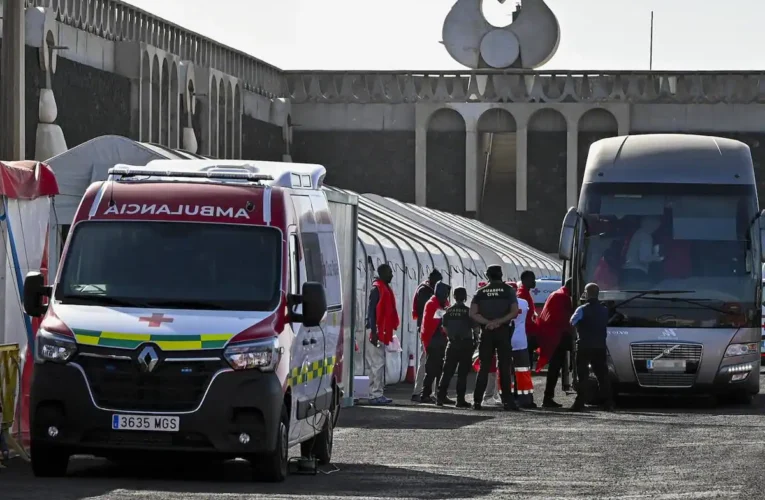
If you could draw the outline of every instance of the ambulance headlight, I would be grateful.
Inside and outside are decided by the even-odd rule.
[[[236,370],[259,369],[262,371],[274,371],[278,365],[284,349],[279,345],[278,338],[274,337],[265,340],[232,345],[226,348],[224,352],[224,357],[231,367]]]
[[[42,363],[49,362],[66,363],[77,353],[77,346],[74,339],[40,329],[36,337],[35,344],[35,363]]]

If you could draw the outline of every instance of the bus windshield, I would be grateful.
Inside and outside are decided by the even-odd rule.
[[[584,246],[581,261],[584,282],[594,282],[600,285],[603,299],[621,302],[641,292],[652,290],[659,293],[641,296],[625,304],[633,315],[656,316],[658,308],[663,315],[672,317],[677,327],[682,316],[695,325],[702,317],[719,316],[722,305],[732,303],[744,310],[753,308],[761,273],[759,259],[753,258],[751,224],[758,211],[754,186],[738,185],[639,184],[591,183],[584,186],[580,208],[585,220]],[[695,311],[686,315],[677,309]],[[705,301],[706,308],[701,306],[699,300]],[[644,308],[643,314],[633,310]]]

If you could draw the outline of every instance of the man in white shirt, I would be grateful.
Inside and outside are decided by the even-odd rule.
[[[537,407],[533,400],[533,383],[531,373],[530,358],[528,350],[528,341],[526,331],[526,320],[530,307],[527,300],[517,297],[519,313],[514,322],[514,330],[512,334],[511,341],[515,379],[514,387],[518,405],[522,408],[528,409]],[[517,289],[517,283],[511,283],[511,286]]]
[[[651,264],[663,261],[664,257],[658,254],[654,246],[653,234],[659,227],[661,223],[659,217],[651,216],[646,216],[641,221],[641,226],[633,235],[629,243],[625,258],[625,262],[623,266],[622,279],[623,286],[632,287],[636,284],[643,283],[650,281],[648,273]]]

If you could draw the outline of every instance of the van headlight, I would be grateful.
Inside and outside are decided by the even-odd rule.
[[[266,340],[232,345],[224,349],[224,357],[231,367],[235,370],[260,369],[262,371],[274,371],[278,365],[282,355],[283,349],[279,344],[277,336]]]
[[[53,333],[46,330],[40,329],[37,334],[35,341],[35,363],[53,362],[60,363],[66,363],[76,354],[77,350],[76,342],[72,338]]]
[[[730,344],[727,348],[725,353],[725,357],[730,357],[741,356],[759,353],[759,343],[747,343],[745,344]]]

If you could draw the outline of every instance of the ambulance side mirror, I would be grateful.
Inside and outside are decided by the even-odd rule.
[[[323,285],[317,282],[305,282],[302,287],[302,322],[304,326],[309,327],[319,326],[323,320],[327,312],[327,307],[325,291]]]
[[[47,304],[43,304],[43,298],[52,296],[52,286],[46,286],[44,276],[39,272],[29,272],[26,276],[24,283],[23,298],[23,304],[26,314],[32,317],[39,317],[45,314],[47,310]]]
[[[576,227],[580,217],[575,207],[571,207],[568,211],[563,220],[559,241],[558,254],[560,259],[566,261],[570,261],[572,258],[573,247]]]

